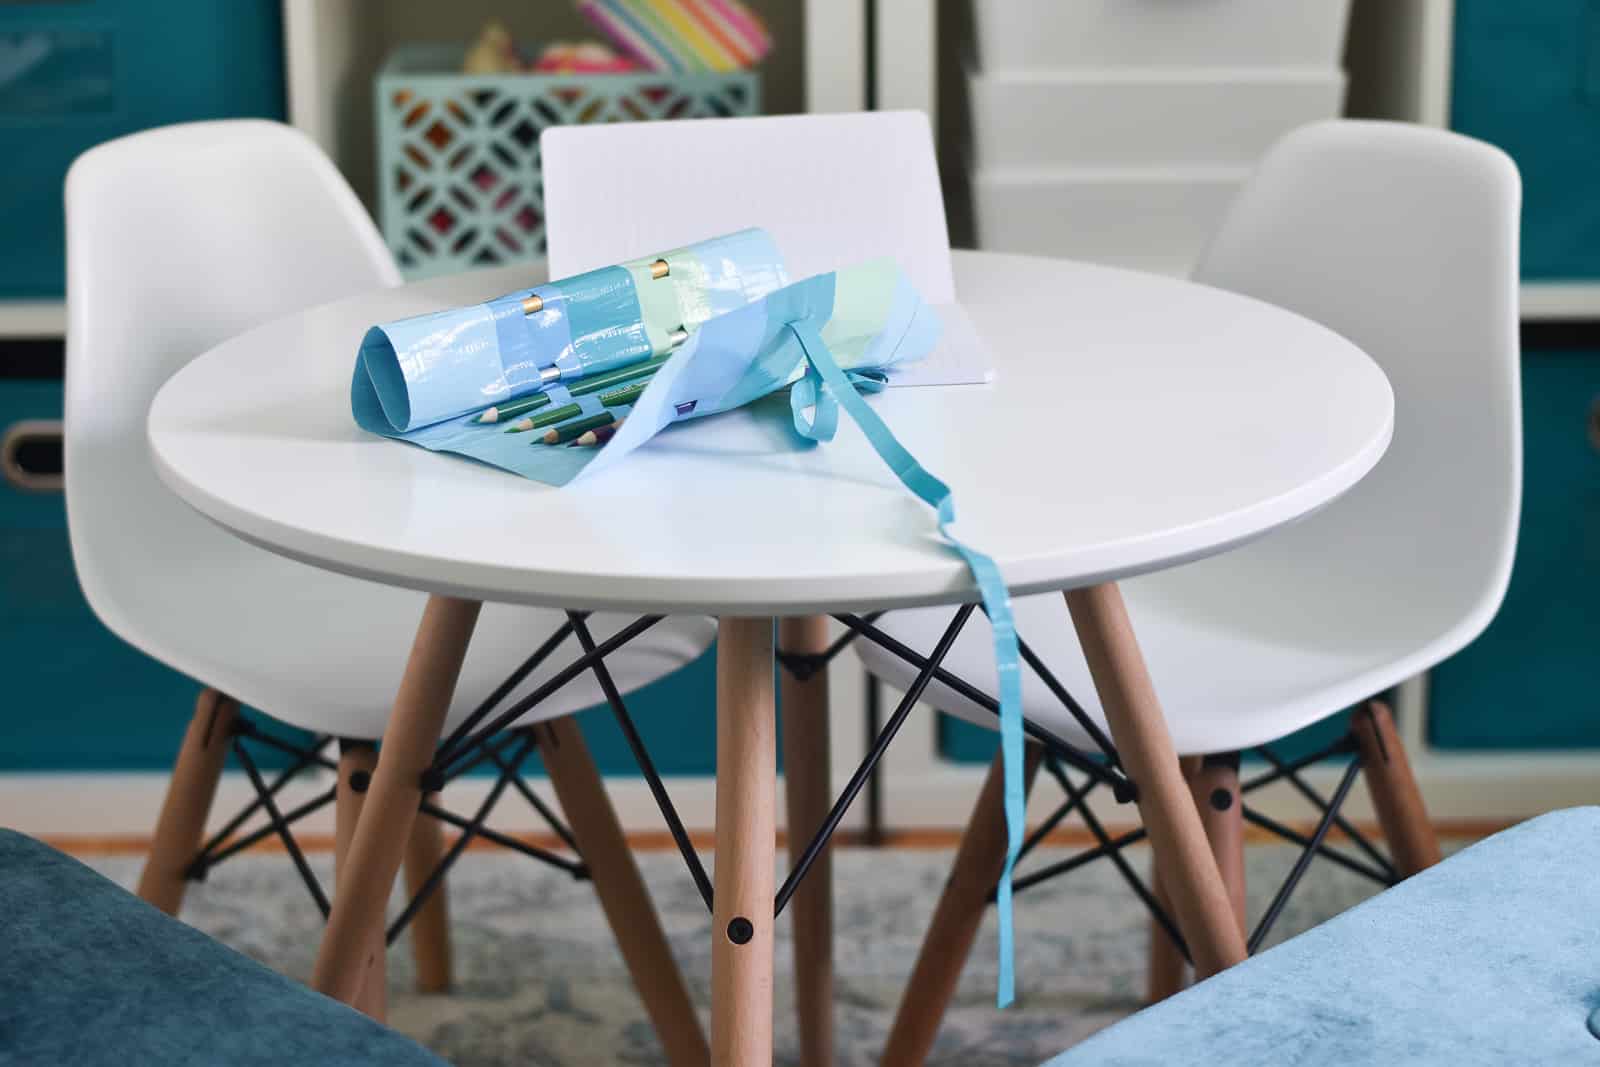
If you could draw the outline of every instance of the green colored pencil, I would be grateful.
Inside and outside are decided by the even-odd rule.
[[[568,387],[571,394],[575,396],[584,395],[610,388],[656,370],[671,357],[664,355],[588,378],[581,378],[571,383]]]
[[[608,407],[622,406],[634,403],[650,384],[651,377],[622,388],[603,393],[599,397],[602,404]]]
[[[589,430],[611,425],[615,420],[615,416],[607,411],[595,415],[573,421],[549,430],[533,443],[557,444],[573,440]]]
[[[474,421],[480,424],[491,424],[536,410],[550,403],[552,398],[547,394],[542,393],[491,407],[480,413]]]
[[[569,403],[529,418],[522,419],[508,427],[505,432],[510,433],[524,432],[553,424],[580,414],[582,410],[579,404]]]

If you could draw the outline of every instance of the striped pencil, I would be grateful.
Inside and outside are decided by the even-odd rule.
[[[569,403],[529,418],[524,418],[506,428],[506,433],[516,433],[529,431],[554,424],[582,413],[582,408],[577,403]]]
[[[587,431],[611,425],[615,422],[615,416],[607,411],[599,414],[579,419],[550,429],[540,438],[533,442],[551,445],[571,441],[581,436]]]
[[[542,393],[522,399],[491,407],[480,413],[473,421],[479,424],[493,424],[501,420],[515,417],[538,409],[550,403],[552,398]]]

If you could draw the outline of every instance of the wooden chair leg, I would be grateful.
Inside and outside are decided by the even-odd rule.
[[[363,742],[341,742],[335,789],[335,898],[342,889],[348,867],[348,856],[377,760],[376,745]],[[375,963],[365,976],[352,1004],[356,1009],[381,1022],[385,1021],[387,1008],[386,953],[383,930],[381,924],[368,950],[375,958]]]
[[[383,926],[385,906],[422,800],[422,775],[433,758],[471,635],[482,607],[479,602],[434,595],[428,600],[400,687],[359,823],[349,849],[346,878],[342,878],[313,971],[312,987],[347,1004],[354,1002],[368,969],[377,966],[371,933]]]
[[[569,716],[537,725],[535,731],[544,765],[582,856],[603,909],[668,1058],[673,1067],[703,1067],[710,1062],[709,1049],[687,989],[602,780],[575,720]]]
[[[1408,877],[1439,862],[1441,855],[1436,835],[1389,708],[1382,701],[1370,700],[1353,715],[1352,725],[1363,762],[1363,771],[1377,816],[1396,868],[1401,877]]]
[[[176,760],[154,833],[151,851],[138,883],[137,896],[170,915],[178,914],[187,885],[187,872],[198,854],[219,778],[229,751],[234,720],[238,712],[238,702],[209,687],[200,693]]]
[[[768,1067],[772,1064],[776,742],[773,679],[773,624],[770,618],[729,618],[719,619],[714,903],[712,927],[712,1063],[745,1067]]]
[[[1244,829],[1238,753],[1204,757],[1190,780],[1191,791],[1227,894],[1240,935],[1247,937],[1247,892],[1244,849]]]
[[[416,971],[418,992],[424,994],[441,994],[449,991],[452,984],[452,952],[450,936],[447,879],[441,879],[408,925]],[[412,895],[418,892],[437,868],[446,850],[443,827],[438,819],[422,815],[414,823],[406,848],[403,863],[407,892]],[[431,792],[426,799],[436,804],[440,794]]]
[[[1155,866],[1173,901],[1175,919],[1188,944],[1198,978],[1205,978],[1246,958],[1246,943],[1209,846],[1199,815],[1181,771],[1156,693],[1146,668],[1118,587],[1112,582],[1066,592],[1065,598],[1122,764],[1138,789],[1137,802],[1151,841]]]
[[[830,780],[829,691],[825,667],[802,681],[780,666],[781,722],[785,769],[788,853],[793,864],[826,818],[833,801]],[[833,945],[831,847],[822,849],[787,905],[792,920],[796,995],[799,1030],[800,1062],[810,1067],[829,1067],[834,1061],[833,1006]],[[824,652],[830,642],[826,616],[785,618],[779,622],[779,649],[802,655]]]
[[[997,753],[981,790],[902,998],[880,1062],[897,1066],[923,1064],[932,1046],[987,908],[989,896],[1004,868],[1007,840],[1004,806],[1004,773],[1002,757]],[[1042,749],[1030,744],[1025,747],[1024,788],[1030,788],[1042,757]]]
[[[1152,917],[1149,923],[1149,942],[1147,984],[1147,999],[1150,1004],[1157,1003],[1182,990],[1187,982],[1187,962],[1175,942],[1163,926]],[[1170,896],[1153,862],[1151,868],[1151,886],[1152,894],[1160,907],[1170,914],[1172,910]],[[1198,757],[1185,757],[1180,760],[1180,766],[1186,780],[1192,783],[1201,765]]]

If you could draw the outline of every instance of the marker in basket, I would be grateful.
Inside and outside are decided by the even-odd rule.
[[[651,374],[666,362],[670,356],[663,355],[635,364],[591,377],[578,379],[567,387],[572,395],[577,396],[614,388],[641,376]]]
[[[552,399],[546,394],[541,393],[525,398],[490,407],[478,415],[473,421],[480,424],[493,424],[501,420],[513,418],[538,409],[550,403]]]
[[[580,405],[572,402],[534,416],[516,421],[506,428],[506,433],[517,433],[529,431],[554,424],[582,413]]]
[[[609,441],[621,427],[625,420],[619,419],[610,425],[599,427],[586,431],[574,440],[569,443],[567,447],[598,447]]]
[[[573,421],[549,430],[534,442],[550,445],[564,443],[581,437],[585,432],[614,424],[616,416],[606,412]]]

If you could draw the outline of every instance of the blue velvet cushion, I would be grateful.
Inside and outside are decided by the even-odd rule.
[[[439,1067],[444,1062],[418,1045],[345,1006],[277,974],[149,906],[83,865],[26,836],[0,829],[0,1062],[23,1064],[252,1064],[387,1065]]]
[[[1288,942],[1111,1027],[1055,1059],[1048,1067],[1145,1065],[1191,1063],[1334,1065],[1448,1064],[1452,1067],[1509,1063],[1600,1064],[1600,1043],[1587,1021],[1600,1006],[1600,807],[1551,813],[1504,831]]]

